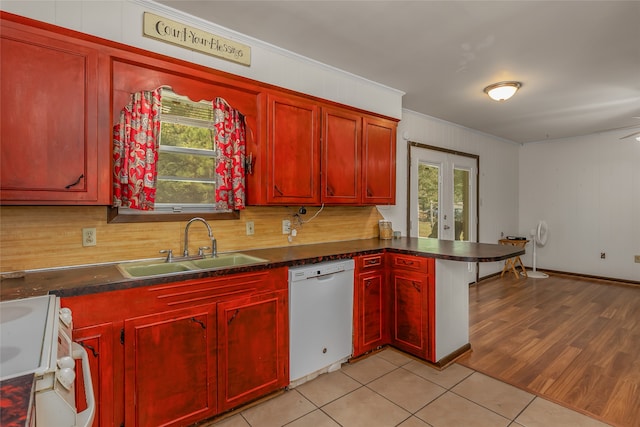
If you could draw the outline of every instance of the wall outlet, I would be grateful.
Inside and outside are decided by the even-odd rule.
[[[286,219],[282,221],[282,234],[286,235],[290,234],[291,230],[291,221]]]
[[[634,260],[635,263],[640,263],[640,255],[635,255]]]
[[[96,244],[96,228],[83,228],[82,231],[82,244],[84,247],[91,246],[95,246]]]
[[[600,258],[602,259],[606,259],[606,254],[605,252],[601,252],[600,254]]]
[[[254,222],[252,221],[247,221],[246,224],[246,234],[247,236],[254,235]]]

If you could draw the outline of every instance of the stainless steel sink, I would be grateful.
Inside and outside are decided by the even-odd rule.
[[[268,260],[240,253],[229,253],[227,254],[221,254],[217,257],[178,261],[172,262],[164,262],[160,260],[153,260],[118,264],[117,267],[124,276],[131,278],[155,276],[189,271],[218,269],[255,264],[266,263]]]

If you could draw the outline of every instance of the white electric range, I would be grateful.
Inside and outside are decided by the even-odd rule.
[[[31,424],[40,427],[62,427],[89,426],[92,422],[95,411],[95,405],[87,352],[79,345],[72,342],[72,312],[68,309],[60,307],[60,299],[52,295],[48,295],[0,302],[0,384],[4,381],[26,375],[33,374],[35,378],[33,408],[35,415]],[[79,413],[76,409],[76,360],[81,360],[87,408]]]

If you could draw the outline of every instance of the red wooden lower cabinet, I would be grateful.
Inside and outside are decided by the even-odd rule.
[[[415,272],[393,271],[390,276],[391,298],[391,344],[400,349],[422,358],[427,358],[429,337],[428,332],[428,300],[427,291],[429,284],[427,278]]]
[[[73,334],[74,341],[80,344],[87,351],[91,373],[95,401],[98,402],[97,409],[94,418],[93,426],[107,426],[113,424],[114,403],[113,364],[112,364],[114,348],[113,323],[105,323],[92,326],[74,329]],[[76,384],[76,399],[78,411],[83,411],[87,407],[85,399],[84,381],[79,376]],[[76,369],[78,376],[82,372],[81,363],[77,360]]]
[[[181,425],[210,417],[216,413],[216,331],[215,303],[203,306],[176,310],[125,320],[124,326],[125,404],[125,426],[158,426]]]
[[[389,344],[408,353],[435,363],[435,260],[422,257],[388,253],[356,257],[356,280],[354,312],[354,358],[382,345]]]
[[[279,291],[225,302],[218,305],[218,408],[220,412],[236,407],[278,389],[286,387],[289,381],[288,368],[288,322],[287,291]]]
[[[94,426],[187,426],[282,388],[288,384],[288,290],[286,268],[274,269],[87,295],[62,299],[62,306],[71,308],[74,316],[74,339],[86,348],[90,356],[94,389],[98,405]]]
[[[388,342],[387,311],[387,287],[386,272],[384,262],[384,253],[355,257],[356,267],[354,306],[354,325],[353,356],[356,357],[383,345]]]

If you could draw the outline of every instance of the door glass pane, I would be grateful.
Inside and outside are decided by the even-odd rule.
[[[469,219],[469,203],[470,199],[469,188],[469,171],[461,169],[454,169],[454,219],[455,223],[454,227],[454,240],[461,240],[468,241],[470,236],[469,229],[470,222]]]
[[[439,167],[432,165],[420,163],[418,167],[418,237],[438,238],[439,187]]]

